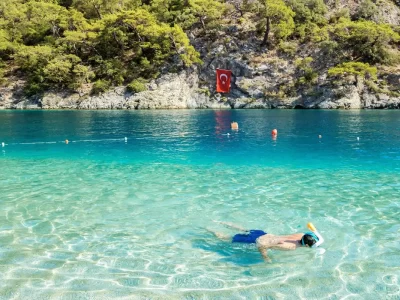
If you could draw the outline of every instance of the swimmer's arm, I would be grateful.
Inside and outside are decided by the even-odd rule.
[[[294,250],[296,249],[296,245],[291,243],[280,243],[280,244],[272,246],[273,249],[282,250]]]
[[[267,248],[263,247],[259,247],[258,249],[262,256],[264,260],[264,261],[269,262],[271,262],[271,259],[268,257],[267,252]]]

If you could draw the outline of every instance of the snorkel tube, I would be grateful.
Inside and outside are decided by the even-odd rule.
[[[321,236],[313,224],[311,222],[307,224],[307,227],[317,236],[318,240],[311,248],[316,248],[320,246],[324,241],[323,237]]]

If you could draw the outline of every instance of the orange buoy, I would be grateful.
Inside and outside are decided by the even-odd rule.
[[[277,136],[278,132],[277,129],[273,129],[271,132],[272,137],[273,136]]]
[[[66,138],[65,143],[66,144],[70,143],[69,142]]]
[[[231,125],[231,129],[234,130],[238,130],[238,123],[236,122],[232,122]]]

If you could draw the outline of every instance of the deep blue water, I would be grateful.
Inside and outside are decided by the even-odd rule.
[[[227,110],[219,111],[177,110],[165,111],[7,111],[0,113],[0,139],[7,144],[7,157],[22,156],[46,158],[53,157],[68,157],[72,159],[99,159],[124,162],[165,162],[189,164],[208,164],[218,162],[233,164],[258,164],[264,166],[286,166],[306,168],[345,168],[382,170],[390,172],[399,170],[400,162],[399,148],[400,144],[400,116],[398,111],[372,111],[252,110]],[[277,127],[279,133],[276,141],[271,140],[270,130]],[[232,131],[229,124],[233,121],[239,122],[239,131]],[[71,142],[66,147],[63,141],[67,139]],[[59,142],[56,144],[39,144],[44,142]],[[129,143],[123,142],[126,136]],[[39,143],[31,145],[22,143]]]

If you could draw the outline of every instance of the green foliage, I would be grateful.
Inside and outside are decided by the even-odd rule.
[[[149,11],[150,7],[137,0],[1,0],[0,5],[0,58],[20,68],[26,75],[28,81],[27,90],[29,94],[52,86],[65,87],[75,89],[94,78],[100,79],[97,90],[101,90],[104,82],[115,85],[123,84],[139,77],[153,78],[159,75],[161,67],[173,61],[182,67],[201,62],[199,54],[190,43],[186,34],[178,24],[171,25],[160,21]],[[194,22],[199,22],[202,18],[206,25],[220,17],[225,6],[216,0],[203,0],[184,1],[172,0],[177,4],[181,3],[180,7],[187,6],[188,10],[178,11]],[[147,2],[156,4],[157,0]]]
[[[342,9],[335,11],[331,16],[329,20],[330,23],[336,23],[342,20],[350,19],[350,10],[347,8],[342,8]]]
[[[171,29],[170,37],[173,43],[174,48],[177,53],[179,53],[180,58],[184,64],[185,66],[189,66],[193,64],[194,63],[201,63],[200,56],[200,55],[190,43],[190,42],[186,35],[182,29],[182,28],[176,25]]]
[[[294,19],[295,23],[298,24],[313,23],[317,25],[325,25],[327,22],[325,15],[327,12],[327,8],[323,0],[287,0],[286,2],[291,9],[292,9],[295,14]]]
[[[28,81],[24,89],[24,94],[27,96],[34,96],[43,93],[44,89],[44,86],[41,84],[36,82]]]
[[[214,0],[0,0],[0,59],[4,65],[0,66],[0,77],[23,73],[27,83],[26,94],[39,93],[51,87],[76,89],[95,78],[94,93],[104,92],[110,85],[128,84],[132,90],[141,91],[146,81],[157,77],[161,72],[177,72],[194,64],[201,64],[200,56],[189,40],[187,31],[198,45],[205,42],[208,55],[226,55],[210,51],[216,39],[225,44],[234,44],[239,39],[246,39],[257,31],[264,36],[263,45],[277,45],[278,54],[293,57],[298,53],[309,53],[319,48],[322,54],[335,61],[354,61],[372,64],[400,64],[400,27],[374,23],[378,20],[377,6],[381,3],[374,0],[362,0],[351,21],[348,8],[340,9],[341,5],[337,0],[337,12],[327,12],[324,0],[234,0],[230,1]],[[309,59],[298,61],[296,72],[299,78],[296,83],[302,87],[316,83],[316,74]],[[267,55],[270,63],[275,59],[273,51]],[[247,54],[238,54],[247,60]],[[225,30],[228,26],[236,30]],[[346,69],[350,66],[340,66]]]
[[[108,59],[104,60],[100,58],[96,61],[96,76],[106,80],[111,83],[115,85],[119,85],[122,84],[127,76],[127,72],[128,72],[122,62],[118,59]]]
[[[14,43],[10,42],[10,38],[9,34],[6,30],[2,29],[0,29],[0,57],[6,58],[10,58],[9,57],[12,52],[15,45]]]
[[[171,24],[171,26],[178,25],[185,29],[189,29],[196,23],[200,24],[204,30],[210,29],[214,26],[216,20],[220,19],[226,7],[224,4],[216,0],[188,0],[184,1],[180,0],[152,0],[150,3],[150,11],[156,16],[158,20]]]
[[[157,72],[158,68],[174,55],[178,55],[182,62],[187,66],[200,62],[199,55],[191,45],[186,35],[178,25],[170,26],[164,23],[159,23],[148,11],[141,9],[136,9],[138,10],[122,12],[116,15],[110,15],[101,21],[101,29],[98,36],[95,40],[97,50],[103,60],[109,60],[118,57],[121,62],[124,62],[124,58],[129,58],[127,64],[130,72],[136,77],[142,77],[149,78],[152,74]],[[125,77],[120,71],[117,76]]]
[[[109,88],[110,86],[110,82],[105,80],[98,80],[94,82],[92,89],[92,94],[97,95],[106,92]]]
[[[138,93],[144,91],[148,90],[147,89],[146,84],[147,82],[148,81],[143,78],[139,78],[134,80],[129,84],[127,85],[127,89],[132,92]]]
[[[52,59],[43,69],[44,79],[46,83],[54,83],[62,87],[78,88],[82,84],[90,81],[90,79],[94,77],[94,75],[90,68],[81,64],[81,59],[75,55],[69,54],[71,55],[59,55]]]
[[[339,46],[339,44],[335,41],[328,40],[321,42],[319,45],[320,48],[324,54],[325,55],[329,57],[335,56],[338,50]]]
[[[380,63],[387,61],[388,55],[386,48],[392,43],[396,43],[400,41],[400,36],[389,25],[383,24],[377,24],[373,22],[363,20],[354,22],[343,18],[339,23],[333,26],[331,32],[335,40],[346,50],[350,51],[350,54],[353,60],[362,60],[363,62]]]
[[[268,25],[271,25],[271,31],[274,35],[277,42],[287,39],[293,32],[295,28],[295,26],[293,18],[295,14],[291,8],[285,4],[284,0],[259,0],[260,6],[259,11],[260,21],[258,25],[259,28],[263,28],[267,27],[267,31],[268,29]],[[268,31],[264,35],[264,40],[263,44],[266,44],[268,38]]]
[[[329,38],[329,34],[326,26],[320,27],[317,24],[309,22],[300,25],[296,27],[296,36],[303,42],[311,42],[316,43],[328,40]]]
[[[27,72],[28,76],[29,86],[28,88],[31,92],[35,90],[42,90],[51,85],[62,87],[77,88],[83,83],[88,82],[95,76],[88,66],[83,66],[80,58],[72,54],[66,55],[59,53],[56,49],[49,46],[33,46],[29,47],[25,46],[20,48],[18,52],[14,56],[15,62],[19,65],[21,69]]]
[[[342,77],[340,78],[346,77],[350,75],[357,76],[362,78],[371,79],[377,79],[377,68],[369,65],[368,63],[356,62],[346,62],[341,64],[340,64],[328,70],[328,75],[334,77]]]
[[[190,7],[191,13],[201,24],[205,31],[207,27],[214,25],[216,24],[212,21],[218,20],[222,15],[224,11],[224,5],[218,1],[214,0],[188,0]]]
[[[203,94],[209,97],[211,95],[210,91],[208,87],[204,87],[206,88],[199,88],[197,91],[198,93]]]
[[[21,19],[23,23],[22,39],[23,43],[27,45],[35,45],[49,40],[50,43],[61,36],[63,31],[67,25],[66,18],[68,13],[65,8],[52,3],[29,1],[24,5],[24,14]]]
[[[134,9],[138,7],[143,3],[139,0],[132,0],[128,1],[120,0],[72,0],[72,6],[76,9],[84,13],[85,17],[89,19],[102,19],[105,15],[109,14],[113,14],[121,11],[126,10]]]
[[[278,46],[278,50],[285,54],[289,56],[293,56],[295,55],[298,48],[298,44],[294,42],[281,41]]]
[[[23,71],[27,71],[30,73],[36,73],[43,69],[51,59],[55,57],[55,49],[50,46],[44,45],[42,46],[23,46],[19,48],[17,53],[14,55],[14,59],[17,65],[19,65]]]
[[[181,26],[186,29],[190,28],[196,21],[195,17],[190,11],[190,5],[189,1],[173,0],[154,0],[150,2],[149,9],[157,18],[159,20],[162,22],[168,23],[172,25],[177,24]]]
[[[327,23],[327,19],[324,17],[327,12],[327,8],[323,1],[324,0],[287,0],[286,2],[293,11],[295,13],[294,17],[294,21],[296,25],[295,30],[295,35],[302,41],[320,42],[328,39],[328,33],[325,26]]]
[[[5,75],[5,65],[1,59],[0,60],[0,85],[4,84],[7,81],[4,75]]]
[[[378,8],[374,2],[370,0],[363,0],[357,10],[353,17],[356,20],[362,19],[367,20],[373,20],[375,16],[377,16],[379,12]]]
[[[395,97],[400,97],[400,88],[394,89],[388,89],[388,86],[382,87],[372,80],[368,79],[364,81],[366,82],[365,83],[368,88],[375,93],[380,93],[389,95]],[[381,83],[384,85],[387,83]]]
[[[299,76],[299,77],[296,84],[302,86],[302,85],[309,86],[316,83],[318,77],[318,73],[315,72],[311,66],[312,61],[314,60],[310,57],[303,58],[305,59],[300,58],[295,61],[296,70]]]

